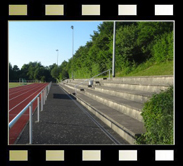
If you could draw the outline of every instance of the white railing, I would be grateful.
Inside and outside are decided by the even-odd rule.
[[[84,82],[89,81],[95,78],[95,77],[99,77],[98,76],[107,72],[109,72],[109,80],[110,78],[110,73],[111,69],[109,69],[107,70],[102,72],[97,75],[94,76],[88,79],[84,80],[85,81],[78,83],[80,84],[77,84],[73,87],[75,87],[75,96],[76,94],[76,89],[78,86],[83,84]]]
[[[29,102],[20,112],[20,113],[16,115],[17,116],[13,118],[9,124],[9,128],[10,130],[13,126],[20,118],[25,112],[29,107],[29,144],[32,144],[32,111],[33,103],[37,98],[37,122],[39,122],[39,116],[40,110],[39,105],[40,97],[39,97],[41,94],[41,111],[43,111],[43,105],[44,105],[47,98],[48,93],[49,93],[52,82],[50,82],[40,93],[35,96],[37,97],[33,97],[35,98]]]

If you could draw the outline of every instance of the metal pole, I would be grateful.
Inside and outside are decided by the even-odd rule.
[[[109,80],[110,78],[110,68],[109,70]]]
[[[46,87],[46,101],[47,99],[48,91],[48,87]]]
[[[37,99],[37,106],[38,104],[37,109],[37,122],[39,122],[39,118],[40,120],[39,115],[40,111],[39,104],[39,96]]]
[[[46,100],[47,96],[47,92],[45,87],[45,102]]]
[[[45,102],[47,98],[47,88],[45,88]]]
[[[58,51],[60,50],[56,49],[57,53],[57,67],[58,65]]]
[[[46,87],[46,99],[47,101],[48,91],[48,87]]]
[[[32,102],[31,105],[29,107],[29,144],[32,144]]]
[[[45,88],[43,92],[44,93],[43,97],[44,95],[44,105],[45,103]]]
[[[41,93],[41,111],[43,111],[43,90]]]
[[[73,59],[74,49],[74,26],[71,26],[72,32],[72,57]],[[72,71],[72,80],[73,78],[73,69]],[[73,62],[72,60],[72,64],[73,66]]]
[[[113,55],[112,68],[112,76],[115,77],[115,43],[116,33],[116,29],[115,31],[116,27],[116,23],[114,20],[114,24],[113,35]]]
[[[59,50],[57,48],[56,52],[57,50],[57,75],[58,73],[58,58]]]
[[[44,91],[45,95],[45,100],[46,102],[46,87]],[[43,103],[45,104],[45,102]]]

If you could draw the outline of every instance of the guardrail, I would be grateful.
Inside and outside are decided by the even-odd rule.
[[[9,128],[10,130],[13,126],[20,118],[25,112],[29,107],[29,144],[32,144],[32,111],[33,103],[37,98],[37,122],[39,122],[40,116],[39,118],[40,109],[39,107],[40,103],[39,105],[40,97],[39,97],[41,94],[41,111],[43,111],[43,105],[44,105],[47,98],[48,93],[49,93],[52,82],[50,82],[40,93],[35,96],[33,100],[32,100],[21,110],[19,114],[14,117],[9,124]]]
[[[104,73],[109,72],[109,80],[110,78],[110,73],[111,69],[109,69],[105,71],[100,73],[99,74],[92,77],[83,81],[84,82],[80,82],[80,83],[75,85],[74,88],[75,86],[75,96],[76,94],[76,88],[80,85],[87,81],[89,81],[100,75]]]

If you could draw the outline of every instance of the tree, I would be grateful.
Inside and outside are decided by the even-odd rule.
[[[28,73],[29,65],[28,64],[24,64],[21,69],[20,76],[18,77],[22,78],[29,79]]]
[[[141,58],[139,46],[137,44],[137,40],[138,36],[137,35],[137,30],[138,32],[137,26],[133,25],[129,25],[131,26],[126,26],[122,27],[117,31],[116,36],[116,67],[117,71],[120,71],[130,66],[134,63],[139,63],[137,62],[141,61]]]
[[[13,69],[11,63],[9,61],[9,79],[10,81],[14,79],[13,76]]]
[[[19,70],[18,66],[16,65],[13,66],[13,71],[16,72],[20,71]]]
[[[34,79],[37,80],[41,80],[41,79],[44,75],[44,71],[45,71],[44,67],[38,67],[38,65],[34,72]]]
[[[163,34],[169,32],[173,31],[173,23],[171,22],[138,22],[138,39],[137,41],[139,45],[140,46],[142,51],[148,59],[149,58],[152,56],[151,51],[155,42],[156,39]]]
[[[53,78],[58,79],[59,77],[59,69],[56,65],[51,71],[51,75]]]
[[[69,75],[67,69],[68,62],[67,61],[63,61],[61,65],[59,67],[59,78],[60,80],[64,79],[69,78]]]

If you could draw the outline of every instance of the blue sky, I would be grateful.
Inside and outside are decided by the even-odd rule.
[[[81,46],[85,46],[86,42],[91,40],[90,35],[93,35],[93,31],[98,31],[97,27],[103,22],[99,21],[9,21],[9,62],[13,65],[11,66],[17,65],[21,69],[22,65],[31,62],[36,62],[34,61],[40,62],[44,66],[48,66],[54,64],[52,63],[57,63],[57,54],[56,49],[60,50],[59,51],[58,64],[60,65],[64,60],[68,61],[72,56],[72,31],[71,26],[74,25],[74,53]]]

